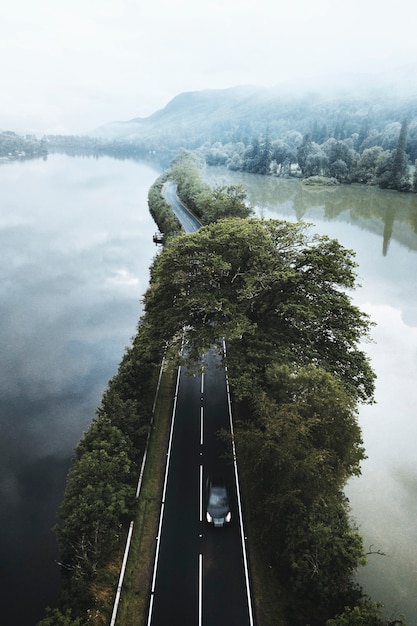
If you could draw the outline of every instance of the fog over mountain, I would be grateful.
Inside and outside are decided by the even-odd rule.
[[[147,117],[163,107],[179,93],[232,87],[236,85],[261,85],[267,88],[286,86],[292,90],[319,90],[328,85],[355,90],[357,85],[397,87],[398,81],[415,85],[417,50],[415,31],[415,1],[398,0],[395,4],[373,0],[353,0],[335,5],[332,0],[301,0],[283,3],[261,0],[254,3],[249,0],[190,0],[139,2],[132,0],[38,0],[15,0],[3,3],[1,10],[0,32],[2,91],[0,128],[21,133],[83,134],[110,121]]]
[[[329,82],[320,89],[306,89],[304,85],[297,88],[292,85],[270,88],[249,85],[220,89],[184,92],[177,95],[162,109],[145,118],[135,118],[124,121],[112,121],[88,133],[90,137],[102,138],[107,140],[122,139],[133,142],[144,142],[157,149],[161,142],[195,148],[206,142],[244,140],[257,133],[269,132],[272,137],[280,136],[287,131],[294,130],[303,133],[310,129],[313,122],[330,124],[348,116],[359,124],[362,119],[370,115],[385,122],[397,122],[411,113],[413,118],[417,102],[417,92],[408,87],[409,83],[398,76],[397,88],[393,88],[395,78],[387,79],[385,84],[372,82],[368,77],[355,76],[355,81],[346,80],[344,85]]]

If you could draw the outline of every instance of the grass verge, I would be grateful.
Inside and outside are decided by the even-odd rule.
[[[259,539],[259,530],[255,521],[246,515],[246,533],[248,537],[248,548],[250,567],[250,571],[253,593],[254,612],[256,617],[255,622],[257,626],[288,626],[284,608],[286,604],[285,594],[281,589],[277,574],[274,569],[268,562],[265,547]]]
[[[116,622],[116,626],[144,626],[146,622],[150,588],[153,570],[155,543],[159,519],[161,497],[164,477],[166,454],[172,410],[172,403],[174,379],[174,371],[168,367],[163,373],[156,404],[153,425],[141,490],[134,522],[134,528],[125,577]]]

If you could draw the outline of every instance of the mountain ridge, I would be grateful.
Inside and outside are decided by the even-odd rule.
[[[272,138],[280,135],[294,129],[302,133],[308,133],[313,119],[320,123],[335,123],[338,117],[349,117],[357,122],[376,112],[380,115],[382,110],[385,120],[399,121],[405,115],[417,108],[417,94],[401,95],[394,90],[388,93],[383,89],[364,88],[349,91],[348,87],[324,91],[278,87],[269,88],[250,85],[242,85],[223,89],[211,89],[183,92],[171,99],[166,106],[147,117],[138,117],[123,121],[112,121],[86,134],[91,137],[140,143],[156,150],[163,142],[173,146],[195,148],[207,142],[226,141],[244,141],[254,135],[268,132]]]

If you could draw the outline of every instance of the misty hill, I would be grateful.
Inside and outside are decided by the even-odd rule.
[[[186,147],[193,149],[205,143],[246,141],[256,134],[268,132],[271,139],[281,137],[284,133],[295,130],[304,134],[311,131],[313,126],[318,124],[333,128],[342,124],[349,127],[349,133],[359,132],[365,120],[372,121],[372,127],[384,127],[388,123],[401,122],[405,115],[409,116],[410,122],[414,118],[417,107],[417,96],[400,97],[376,91],[367,94],[364,90],[331,96],[327,94],[313,92],[294,95],[292,91],[275,88],[270,89],[252,86],[239,86],[234,88],[181,93],[175,97],[162,109],[148,117],[108,123],[91,132],[88,136],[112,140],[122,140],[146,145],[149,149]]]

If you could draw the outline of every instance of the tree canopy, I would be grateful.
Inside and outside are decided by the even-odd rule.
[[[246,193],[242,186],[238,185],[212,187],[203,181],[202,174],[203,161],[196,154],[182,149],[172,162],[168,175],[176,181],[178,194],[188,208],[205,224],[224,218],[236,217],[245,218],[250,215],[252,209],[245,204]]]
[[[89,581],[96,572],[99,565],[106,561],[107,555],[117,543],[120,519],[130,511],[134,496],[133,487],[129,484],[131,480],[131,463],[129,459],[130,445],[123,433],[106,417],[97,417],[77,448],[76,461],[69,473],[64,499],[60,511],[60,515],[63,522],[57,529],[64,568],[72,572],[75,578],[80,578]]]
[[[347,292],[356,286],[356,266],[353,253],[328,237],[311,234],[308,224],[253,219],[225,219],[200,229],[197,233],[177,237],[169,243],[155,261],[151,270],[151,283],[144,300],[146,311],[150,314],[155,330],[170,341],[185,333],[188,360],[198,362],[200,354],[224,337],[231,346],[231,354],[238,345],[239,358],[232,369],[237,394],[250,394],[250,387],[264,377],[267,365],[272,362],[303,365],[314,363],[337,377],[356,399],[367,402],[372,401],[374,377],[366,356],[358,347],[360,341],[368,334],[370,323],[366,315],[353,305]]]

